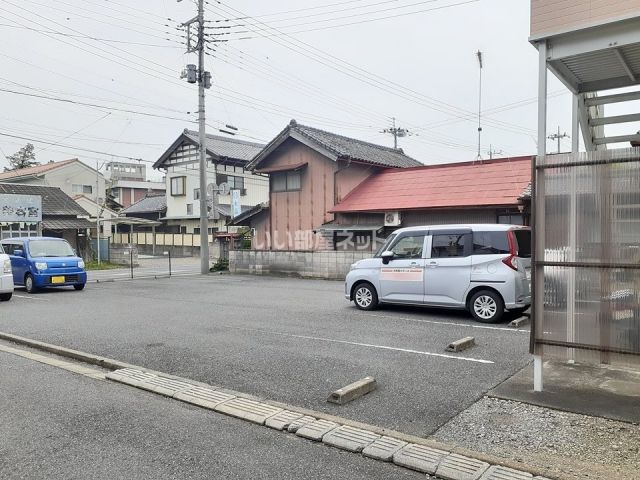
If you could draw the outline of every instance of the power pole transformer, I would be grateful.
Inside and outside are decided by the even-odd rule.
[[[198,83],[199,156],[200,226],[200,245],[201,273],[206,275],[209,271],[208,215],[206,147],[205,114],[205,88],[209,88],[211,84],[211,74],[204,70],[205,40],[204,0],[198,0],[198,12],[196,17],[182,24],[187,29],[187,53],[198,53],[198,66],[188,65],[182,76],[190,83]],[[193,28],[197,29],[196,41],[192,43],[192,33]],[[211,191],[212,197],[216,195],[215,189]]]

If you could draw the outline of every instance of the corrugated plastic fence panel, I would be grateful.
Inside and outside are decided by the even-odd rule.
[[[534,276],[535,280],[534,319],[532,342],[535,351],[544,355],[593,363],[640,364],[640,149],[622,149],[540,157],[536,159],[534,188],[535,232]]]

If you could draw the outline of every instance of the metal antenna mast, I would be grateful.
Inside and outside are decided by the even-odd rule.
[[[205,42],[204,0],[198,0],[198,13],[196,17],[182,24],[187,30],[187,53],[198,52],[198,67],[192,64],[188,65],[183,75],[189,83],[198,83],[198,94],[199,150],[199,177],[200,197],[199,201],[200,211],[200,242],[201,274],[209,273],[208,213],[207,206],[207,194],[206,145],[205,116],[205,88],[211,88],[211,73],[204,71]],[[197,29],[197,41],[192,44],[192,29],[195,25]],[[210,194],[215,197],[215,190]]]
[[[481,116],[482,94],[482,74],[483,64],[482,53],[479,49],[476,54],[478,60],[479,68],[479,86],[478,109],[478,144],[477,155],[476,160],[482,160],[481,151],[481,134],[482,130],[481,123]]]

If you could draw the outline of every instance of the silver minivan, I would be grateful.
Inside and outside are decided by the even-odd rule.
[[[433,306],[449,308],[467,309],[476,320],[486,323],[498,322],[502,318],[504,311],[522,312],[530,306],[531,233],[529,228],[515,225],[488,224],[422,226],[398,229],[392,233],[374,257],[353,263],[345,281],[345,297],[362,310],[372,310],[382,303]]]

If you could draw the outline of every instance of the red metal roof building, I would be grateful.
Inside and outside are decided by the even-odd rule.
[[[482,207],[507,208],[521,206],[520,198],[531,180],[531,156],[429,166],[398,170],[396,169],[385,170],[366,179],[330,211],[334,213],[379,212],[435,209],[477,208]]]

